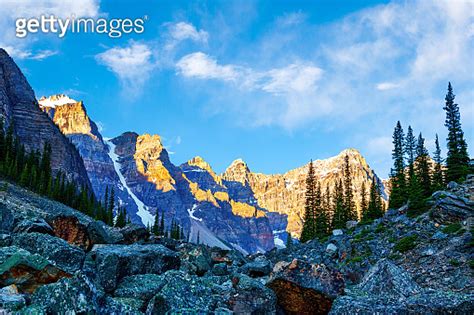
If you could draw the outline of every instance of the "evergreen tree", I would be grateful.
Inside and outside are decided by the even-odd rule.
[[[441,151],[438,138],[438,136],[436,133],[435,144],[435,151],[433,157],[435,163],[434,168],[432,181],[433,191],[442,190],[444,186],[444,176],[443,172],[442,165]]]
[[[446,180],[460,182],[465,179],[469,171],[469,158],[467,150],[467,144],[464,138],[464,134],[461,127],[460,114],[458,104],[454,103],[455,96],[450,81],[448,87],[448,92],[445,99],[446,103],[444,109],[446,112],[446,116],[445,125],[448,129],[447,146],[448,150],[447,152],[446,165],[447,169],[446,176]]]
[[[411,180],[410,186],[411,188],[409,192],[409,207],[407,213],[408,216],[413,217],[423,212],[426,206],[425,199],[423,195],[423,188],[417,174],[415,173]]]
[[[200,233],[199,229],[197,233],[197,237],[196,244],[198,244],[199,246],[200,242]]]
[[[381,205],[381,201],[380,190],[376,179],[374,175],[371,185],[370,190],[368,207],[366,212],[366,216],[364,217],[364,221],[369,222],[383,216],[383,210]]]
[[[293,247],[293,243],[292,238],[290,233],[287,233],[286,247],[287,249],[291,249]]]
[[[159,230],[159,234],[163,236],[164,236],[165,232],[165,223],[164,212],[162,212],[160,223]]]
[[[328,219],[329,226],[332,219],[333,211],[332,206],[330,189],[329,184],[326,187],[326,189],[323,200],[323,208],[327,215]]]
[[[355,205],[353,198],[352,181],[352,177],[349,160],[349,156],[346,154],[344,158],[344,218],[345,222],[352,220],[357,220],[357,215]]]
[[[316,213],[315,230],[315,237],[320,238],[320,239],[324,237],[328,234],[329,226],[329,222],[326,210],[322,207],[323,201],[321,190],[321,186],[319,182],[317,182],[315,194],[315,200],[314,205]]]
[[[405,152],[407,156],[408,168],[409,168],[408,177],[408,182],[409,182],[414,173],[414,165],[416,153],[416,148],[417,144],[416,139],[413,133],[411,126],[408,126],[408,128],[405,141]]]
[[[332,229],[341,229],[345,228],[346,223],[346,219],[344,205],[344,200],[343,187],[341,179],[340,179],[336,183],[335,189],[334,189],[333,206],[334,212],[332,220]]]
[[[160,230],[159,223],[159,215],[157,212],[154,218],[154,223],[152,227],[152,233],[155,235],[159,235]]]
[[[418,142],[416,151],[417,155],[417,163],[416,168],[417,178],[419,181],[423,191],[423,197],[427,197],[431,195],[431,179],[430,162],[428,152],[424,144],[424,139],[420,133],[418,138]]]
[[[301,236],[300,241],[305,242],[312,239],[316,237],[316,215],[317,215],[315,206],[316,194],[316,183],[313,162],[311,161],[309,165],[308,172],[306,179],[305,207],[305,211],[303,227]]]
[[[113,187],[111,188],[110,194],[107,211],[107,221],[106,223],[110,225],[113,225],[113,213],[115,206],[115,191]]]
[[[368,208],[367,193],[365,182],[362,182],[361,189],[361,198],[360,209],[362,217],[363,219],[364,217],[365,219]]]
[[[393,142],[394,148],[392,152],[392,156],[394,163],[390,176],[392,189],[391,188],[390,201],[389,207],[393,208],[398,208],[402,206],[407,200],[406,187],[405,170],[404,155],[404,135],[402,127],[399,120],[394,130],[393,137]]]

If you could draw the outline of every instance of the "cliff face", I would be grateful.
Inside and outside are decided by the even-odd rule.
[[[196,158],[178,167],[172,164],[159,136],[153,135],[139,135],[135,133],[126,133],[109,141],[111,149],[116,156],[116,168],[125,181],[126,189],[130,191],[135,201],[138,205],[138,213],[145,224],[150,223],[156,213],[164,213],[166,222],[177,221],[189,234],[190,239],[196,241],[199,236],[201,242],[226,248],[235,248],[250,253],[258,251],[266,251],[274,247],[273,233],[269,220],[261,211],[255,217],[253,207],[250,215],[238,211],[233,201],[229,199],[226,187],[215,180],[217,177],[208,164],[200,158]]]
[[[258,205],[259,206],[269,211],[288,215],[288,224],[287,231],[291,233],[293,237],[299,237],[302,227],[302,219],[304,215],[305,191],[305,181],[309,164],[303,166],[289,171],[283,174],[269,175],[251,172],[246,163],[241,160],[235,160],[227,169],[222,176],[223,180],[229,186],[238,183],[245,187],[235,192],[241,196],[246,189],[252,191]],[[344,158],[347,153],[349,160],[352,176],[353,190],[359,215],[360,194],[362,183],[364,183],[368,192],[373,177],[375,176],[379,182],[382,191],[383,191],[383,184],[369,167],[365,160],[357,150],[353,149],[349,149],[342,151],[338,156],[323,160],[317,160],[313,162],[315,170],[316,176],[321,184],[323,193],[329,184],[331,192],[335,184],[343,175]],[[381,193],[386,198],[385,192]],[[246,202],[253,202],[251,199]]]
[[[124,190],[119,178],[115,171],[113,162],[108,153],[109,149],[105,143],[96,125],[89,117],[83,102],[72,99],[65,95],[58,94],[48,97],[42,97],[38,102],[40,107],[59,128],[64,135],[74,144],[81,156],[94,192],[99,201],[104,199],[106,190],[114,190],[118,202],[124,204],[128,205],[130,217],[134,223],[141,223],[140,218],[136,215],[137,207],[126,190]]]
[[[73,180],[80,184],[90,186],[88,176],[80,156],[74,147],[51,120],[39,108],[33,91],[22,73],[13,60],[3,49],[0,49],[0,113],[5,122],[6,127],[13,123],[15,135],[25,147],[28,151],[33,150],[42,150],[46,142],[52,146],[51,165],[53,172],[63,171],[68,176],[69,180]]]

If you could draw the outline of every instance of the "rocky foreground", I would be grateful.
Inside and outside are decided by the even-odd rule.
[[[359,225],[349,221],[347,230],[336,230],[326,240],[294,245],[290,248],[245,257],[240,252],[226,250],[150,236],[144,228],[132,225],[119,229],[111,228],[61,204],[45,199],[13,185],[0,182],[0,313],[41,313],[158,314],[170,313],[263,314],[364,314],[368,313],[389,314],[474,314],[474,283],[472,274],[474,266],[472,227],[474,207],[474,176],[462,185],[450,184],[446,190],[434,193],[430,201],[431,207],[428,212],[416,218],[406,217],[406,208],[388,211],[384,217],[368,225]]]

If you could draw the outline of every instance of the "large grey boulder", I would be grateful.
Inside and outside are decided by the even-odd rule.
[[[105,295],[103,291],[95,287],[93,283],[83,274],[79,272],[71,278],[66,278],[54,283],[42,286],[32,295],[32,304],[35,306],[36,312],[27,310],[24,313],[71,314],[138,314],[134,309],[122,303],[116,301],[110,297]]]
[[[32,293],[39,287],[45,284],[55,282],[64,277],[70,277],[70,274],[62,270],[40,255],[30,253],[29,251],[13,246],[0,248],[0,287],[8,286],[13,284],[17,286],[20,292]]]
[[[80,248],[71,245],[62,239],[45,234],[37,233],[22,233],[20,234],[15,234],[13,238],[13,245],[14,245],[40,255],[48,259],[61,269],[71,273],[73,273],[81,268],[86,254]]]
[[[155,244],[142,245],[138,244],[132,245],[95,245],[87,256],[84,265],[84,270],[105,289],[106,293],[114,290],[120,280],[124,277],[133,275],[150,273],[159,274],[171,269],[179,269],[180,263],[178,254],[161,245]]]
[[[386,259],[382,259],[375,264],[369,271],[361,283],[351,290],[348,290],[348,295],[339,297],[335,300],[332,308],[330,314],[472,314],[474,310],[473,294],[465,294],[453,292],[447,292],[423,289],[415,283],[405,270],[395,265],[390,261]]]
[[[322,264],[312,264],[300,260],[294,259],[290,264],[279,264],[278,268],[275,267],[275,272],[271,275],[267,285],[270,288],[276,293],[279,305],[285,312],[299,314],[327,313],[330,309],[333,301],[336,297],[344,293],[344,282],[342,274],[336,270]]]

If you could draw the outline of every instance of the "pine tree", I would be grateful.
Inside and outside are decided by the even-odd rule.
[[[200,233],[199,229],[197,233],[197,237],[196,244],[198,244],[199,246],[200,242]]]
[[[293,243],[292,238],[290,233],[287,233],[286,246],[287,249],[291,249],[293,247]]]
[[[455,96],[450,81],[448,87],[448,92],[445,99],[446,103],[444,109],[446,112],[446,116],[445,125],[448,129],[447,146],[448,149],[446,163],[447,170],[446,175],[446,180],[460,182],[464,180],[469,171],[469,158],[467,150],[467,144],[464,138],[464,134],[461,127],[460,114],[458,104],[454,103]]]
[[[315,228],[315,237],[320,239],[324,237],[328,234],[329,226],[329,222],[326,210],[322,207],[323,201],[321,190],[321,186],[319,182],[317,182],[315,194],[315,200],[314,205],[316,213]]]
[[[352,220],[357,220],[357,215],[355,205],[353,198],[352,183],[352,176],[350,168],[349,157],[346,153],[344,160],[344,218],[345,222]]]
[[[393,137],[393,142],[394,148],[392,153],[392,157],[394,162],[393,168],[391,170],[390,178],[392,187],[390,197],[390,208],[398,208],[402,206],[407,200],[406,182],[405,175],[404,150],[404,135],[402,127],[399,120],[394,130]]]
[[[110,194],[107,211],[107,221],[106,223],[110,225],[113,225],[113,213],[115,206],[115,191],[113,187],[111,188]]]
[[[312,159],[309,165],[308,172],[306,179],[305,207],[305,211],[303,227],[300,239],[301,242],[305,242],[312,239],[316,237],[316,215],[317,215],[315,207],[316,193],[316,187],[315,174]]]
[[[366,216],[364,219],[365,222],[370,222],[374,220],[383,216],[383,210],[381,205],[381,201],[380,190],[376,179],[374,175],[371,185],[370,190],[368,207],[366,212]]]
[[[160,234],[159,231],[160,230],[159,223],[159,214],[157,213],[154,218],[154,223],[152,227],[152,232],[154,235],[158,235]]]
[[[367,192],[365,182],[362,182],[361,189],[361,198],[360,209],[362,218],[365,218],[368,209]]]
[[[415,173],[411,180],[410,186],[411,188],[409,192],[409,207],[407,213],[408,216],[413,217],[424,212],[426,205],[425,199],[423,195],[423,188],[417,174]]]
[[[165,223],[164,212],[162,212],[159,228],[159,234],[163,236],[164,236],[165,232]]]
[[[333,207],[334,211],[332,221],[332,229],[340,229],[345,228],[346,222],[345,218],[346,219],[344,207],[344,198],[342,180],[340,179],[336,183],[334,191],[334,197],[332,198],[333,202]]]
[[[438,138],[438,136],[436,133],[435,144],[435,151],[433,155],[434,162],[435,162],[432,181],[433,191],[442,190],[444,186],[444,176],[442,168],[442,163],[443,161],[441,157],[441,151]]]
[[[417,144],[416,139],[413,133],[411,126],[408,126],[408,130],[406,135],[405,144],[405,152],[407,156],[408,168],[409,168],[408,177],[408,182],[409,182],[414,173],[414,165],[416,154],[416,148]]]
[[[431,195],[431,179],[430,162],[428,152],[424,144],[424,139],[420,132],[418,140],[416,151],[417,155],[416,159],[417,163],[416,168],[417,177],[423,190],[423,197],[427,197]]]

